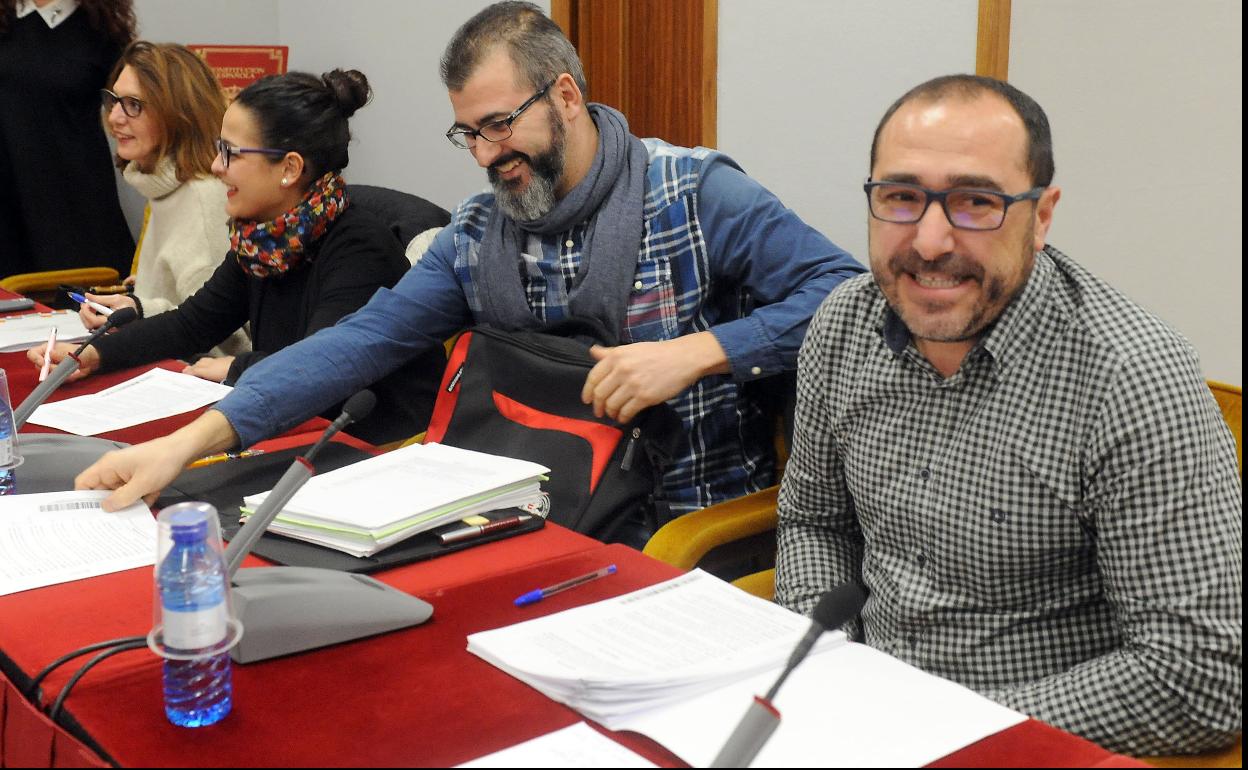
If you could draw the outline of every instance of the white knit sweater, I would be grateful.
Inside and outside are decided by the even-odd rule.
[[[182,183],[177,180],[172,158],[161,158],[152,174],[141,173],[132,162],[123,171],[124,178],[149,201],[150,215],[140,249],[134,292],[141,302],[144,316],[151,316],[174,308],[203,285],[221,263],[228,249],[228,220],[225,212],[226,188],[216,177],[197,177]],[[241,329],[211,352],[230,355],[250,350],[250,341]]]

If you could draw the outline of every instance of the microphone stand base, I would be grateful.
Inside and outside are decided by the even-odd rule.
[[[236,663],[250,663],[380,634],[421,624],[432,616],[433,608],[428,603],[364,575],[310,567],[266,567],[241,569],[233,577],[233,594],[236,613],[243,626],[243,637],[230,653]]]
[[[129,446],[125,443],[92,437],[61,434],[39,433],[23,433],[18,435],[18,447],[24,462],[14,470],[18,491],[22,494],[73,490],[76,476],[100,458],[105,452]]]

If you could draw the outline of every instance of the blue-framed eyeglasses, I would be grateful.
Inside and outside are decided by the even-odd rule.
[[[1008,208],[1015,203],[1026,200],[1038,200],[1047,188],[1036,187],[1018,195],[1010,195],[995,191],[959,188],[937,191],[913,184],[875,181],[868,180],[864,185],[871,215],[882,221],[900,224],[913,224],[919,222],[933,202],[940,202],[949,223],[955,228],[982,231],[999,229],[1002,225]]]
[[[230,144],[222,138],[217,138],[214,143],[219,155],[222,159],[223,166],[228,169],[232,157],[237,157],[242,154],[250,153],[274,156],[285,156],[290,151],[281,149],[237,147]]]
[[[513,132],[512,125],[521,115],[527,109],[547,93],[557,80],[557,77],[549,82],[505,118],[487,123],[476,130],[463,127],[453,127],[446,132],[446,136],[453,145],[462,149],[471,149],[475,147],[478,138],[491,142],[502,142],[511,136]]]

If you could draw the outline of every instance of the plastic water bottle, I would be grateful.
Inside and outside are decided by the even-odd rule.
[[[16,444],[13,414],[8,391],[6,373],[0,368],[0,495],[7,495],[15,492],[15,477],[13,467],[20,461]]]
[[[188,658],[167,657],[164,663],[164,698],[166,715],[172,723],[189,728],[214,724],[226,716],[232,708],[232,672],[229,654],[219,650],[227,635],[228,617],[225,568],[220,553],[208,544],[204,507],[189,504],[185,516],[175,515],[172,521],[172,547],[156,572],[162,611],[165,644]]]

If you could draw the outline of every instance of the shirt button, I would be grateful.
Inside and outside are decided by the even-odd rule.
[[[762,370],[760,366],[755,366],[750,369],[751,375],[757,376],[762,374]]]
[[[634,289],[636,290],[642,290],[644,285],[643,282],[639,280],[634,283]]]
[[[915,561],[919,567],[923,567],[927,562],[927,557],[925,553],[919,550],[915,555]]]
[[[931,471],[926,467],[919,470],[919,476],[924,480],[928,480],[931,475]]]
[[[572,248],[575,244],[573,240],[569,239],[567,240],[566,240],[564,245],[568,248]]]

